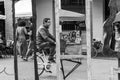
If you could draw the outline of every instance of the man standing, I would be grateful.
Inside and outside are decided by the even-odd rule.
[[[104,40],[103,53],[109,55],[116,53],[115,51],[110,48],[110,41],[112,37],[113,31],[113,23],[115,19],[116,15],[116,14],[118,11],[116,0],[110,0],[109,5],[108,5],[110,9],[110,15],[106,21],[105,21],[103,26],[104,34]]]
[[[36,46],[40,49],[44,49],[45,47],[49,47],[50,49],[50,55],[48,59],[49,61],[54,62],[55,62],[53,57],[55,53],[55,47],[56,47],[55,43],[55,39],[49,32],[49,28],[51,24],[50,19],[51,18],[44,18],[43,21],[43,25],[42,25],[37,29],[36,38],[36,42],[38,46]]]

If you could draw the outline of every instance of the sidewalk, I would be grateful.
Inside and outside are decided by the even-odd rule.
[[[19,80],[34,80],[34,67],[33,60],[29,60],[28,62],[24,61],[20,58],[18,58],[18,74]],[[0,59],[0,72],[4,69],[5,66],[6,68],[6,70],[5,71],[9,74],[3,73],[5,72],[0,73],[0,79],[1,80],[14,80],[14,61],[13,57],[11,58]],[[78,69],[77,69],[65,79],[68,80],[87,80],[87,64],[86,60],[82,60],[82,65],[79,66]],[[44,72],[39,78],[41,79],[39,80],[57,80],[56,71],[56,64],[53,64],[52,68],[52,72],[54,73],[48,73]],[[66,62],[64,62],[65,74],[73,67],[74,63]],[[62,72],[61,74],[61,80],[62,80]]]
[[[19,56],[18,58],[18,76],[19,80],[33,80],[35,79],[34,70],[34,61],[32,60],[27,61],[27,62],[22,60]],[[1,59],[0,60],[0,72],[5,69],[3,68],[6,67],[6,72],[10,74],[11,75],[5,74],[3,71],[0,75],[0,80],[14,80],[14,57],[9,58]],[[82,60],[82,65],[81,65],[71,74],[65,79],[67,80],[88,80],[87,77],[88,76],[87,73],[87,60],[85,59],[86,60]],[[39,78],[41,80],[57,80],[56,71],[56,64],[53,64],[52,68],[52,72],[54,73],[48,73],[44,72]],[[81,54],[80,51],[81,46],[79,45],[75,46],[71,46],[67,48],[67,52],[70,54],[72,54],[76,55]],[[70,62],[66,62],[66,61],[62,64],[64,65],[65,73],[65,74],[68,73],[75,64]],[[61,80],[62,80],[63,76],[62,77],[62,72],[61,74]]]
[[[92,73],[92,80],[111,80],[111,73],[110,75],[111,71],[111,68],[114,67],[116,68],[118,66],[118,62],[117,59],[113,58],[97,58],[99,59],[96,58],[94,59],[92,59],[92,64],[91,62],[92,66],[92,71],[91,69]],[[114,75],[114,80],[118,80],[117,77],[117,75]]]

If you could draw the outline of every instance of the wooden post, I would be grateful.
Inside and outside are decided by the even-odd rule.
[[[60,4],[60,0],[55,0],[55,14],[56,28],[56,54],[57,52],[56,56],[57,68],[57,80],[61,80],[60,71],[61,71],[60,68],[60,31],[59,33],[60,29],[59,25],[60,27],[59,22],[59,14]]]
[[[15,36],[16,31],[15,18],[15,0],[12,0],[12,8],[13,16],[12,14],[13,20],[13,31],[14,43],[14,68],[15,80],[18,80],[18,66],[17,59],[16,46],[16,34]]]
[[[88,70],[87,68],[88,74],[88,80],[91,80],[91,43],[92,39],[91,41],[92,37],[91,39],[91,32],[92,34],[91,29],[91,7],[90,9],[91,5],[90,7],[91,1],[92,0],[86,0],[86,32],[88,33],[86,33],[87,47],[87,60]]]
[[[55,2],[56,1],[52,0],[52,10],[53,22],[53,35],[56,36],[56,29],[55,24],[56,26],[55,21]]]
[[[38,71],[37,63],[36,54],[36,29],[37,23],[36,22],[37,18],[36,15],[37,17],[36,12],[36,0],[32,0],[32,8],[33,22],[33,27],[34,27],[33,31],[34,39],[33,37],[34,41],[34,61],[35,75],[35,80],[39,80]]]

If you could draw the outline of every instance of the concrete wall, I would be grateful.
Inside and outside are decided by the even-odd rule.
[[[5,23],[5,27],[6,39],[8,40],[9,39],[13,39],[13,25],[12,12],[12,0],[4,0],[5,8],[5,12],[6,18]]]
[[[53,11],[52,7],[53,3],[52,5],[52,0],[37,0],[37,5],[36,3],[37,7],[37,28],[43,23],[43,19],[47,17],[52,19],[51,20],[50,32],[53,34],[53,27],[54,29],[53,24],[53,16],[52,9]]]
[[[93,21],[92,24],[93,22],[93,38],[95,38],[95,39],[103,41],[103,22],[104,18],[102,17],[104,17],[103,13],[103,9],[104,5],[103,4],[103,0],[93,0],[93,4],[92,11],[93,9],[92,13],[93,19],[92,17]]]

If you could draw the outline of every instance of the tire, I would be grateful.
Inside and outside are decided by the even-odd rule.
[[[44,65],[44,61],[42,57],[38,55],[37,55],[36,59],[37,58],[38,71],[38,74],[39,76],[42,75],[42,74],[44,71],[45,70]]]
[[[93,46],[91,52],[91,57],[93,58],[97,56],[97,51]]]

